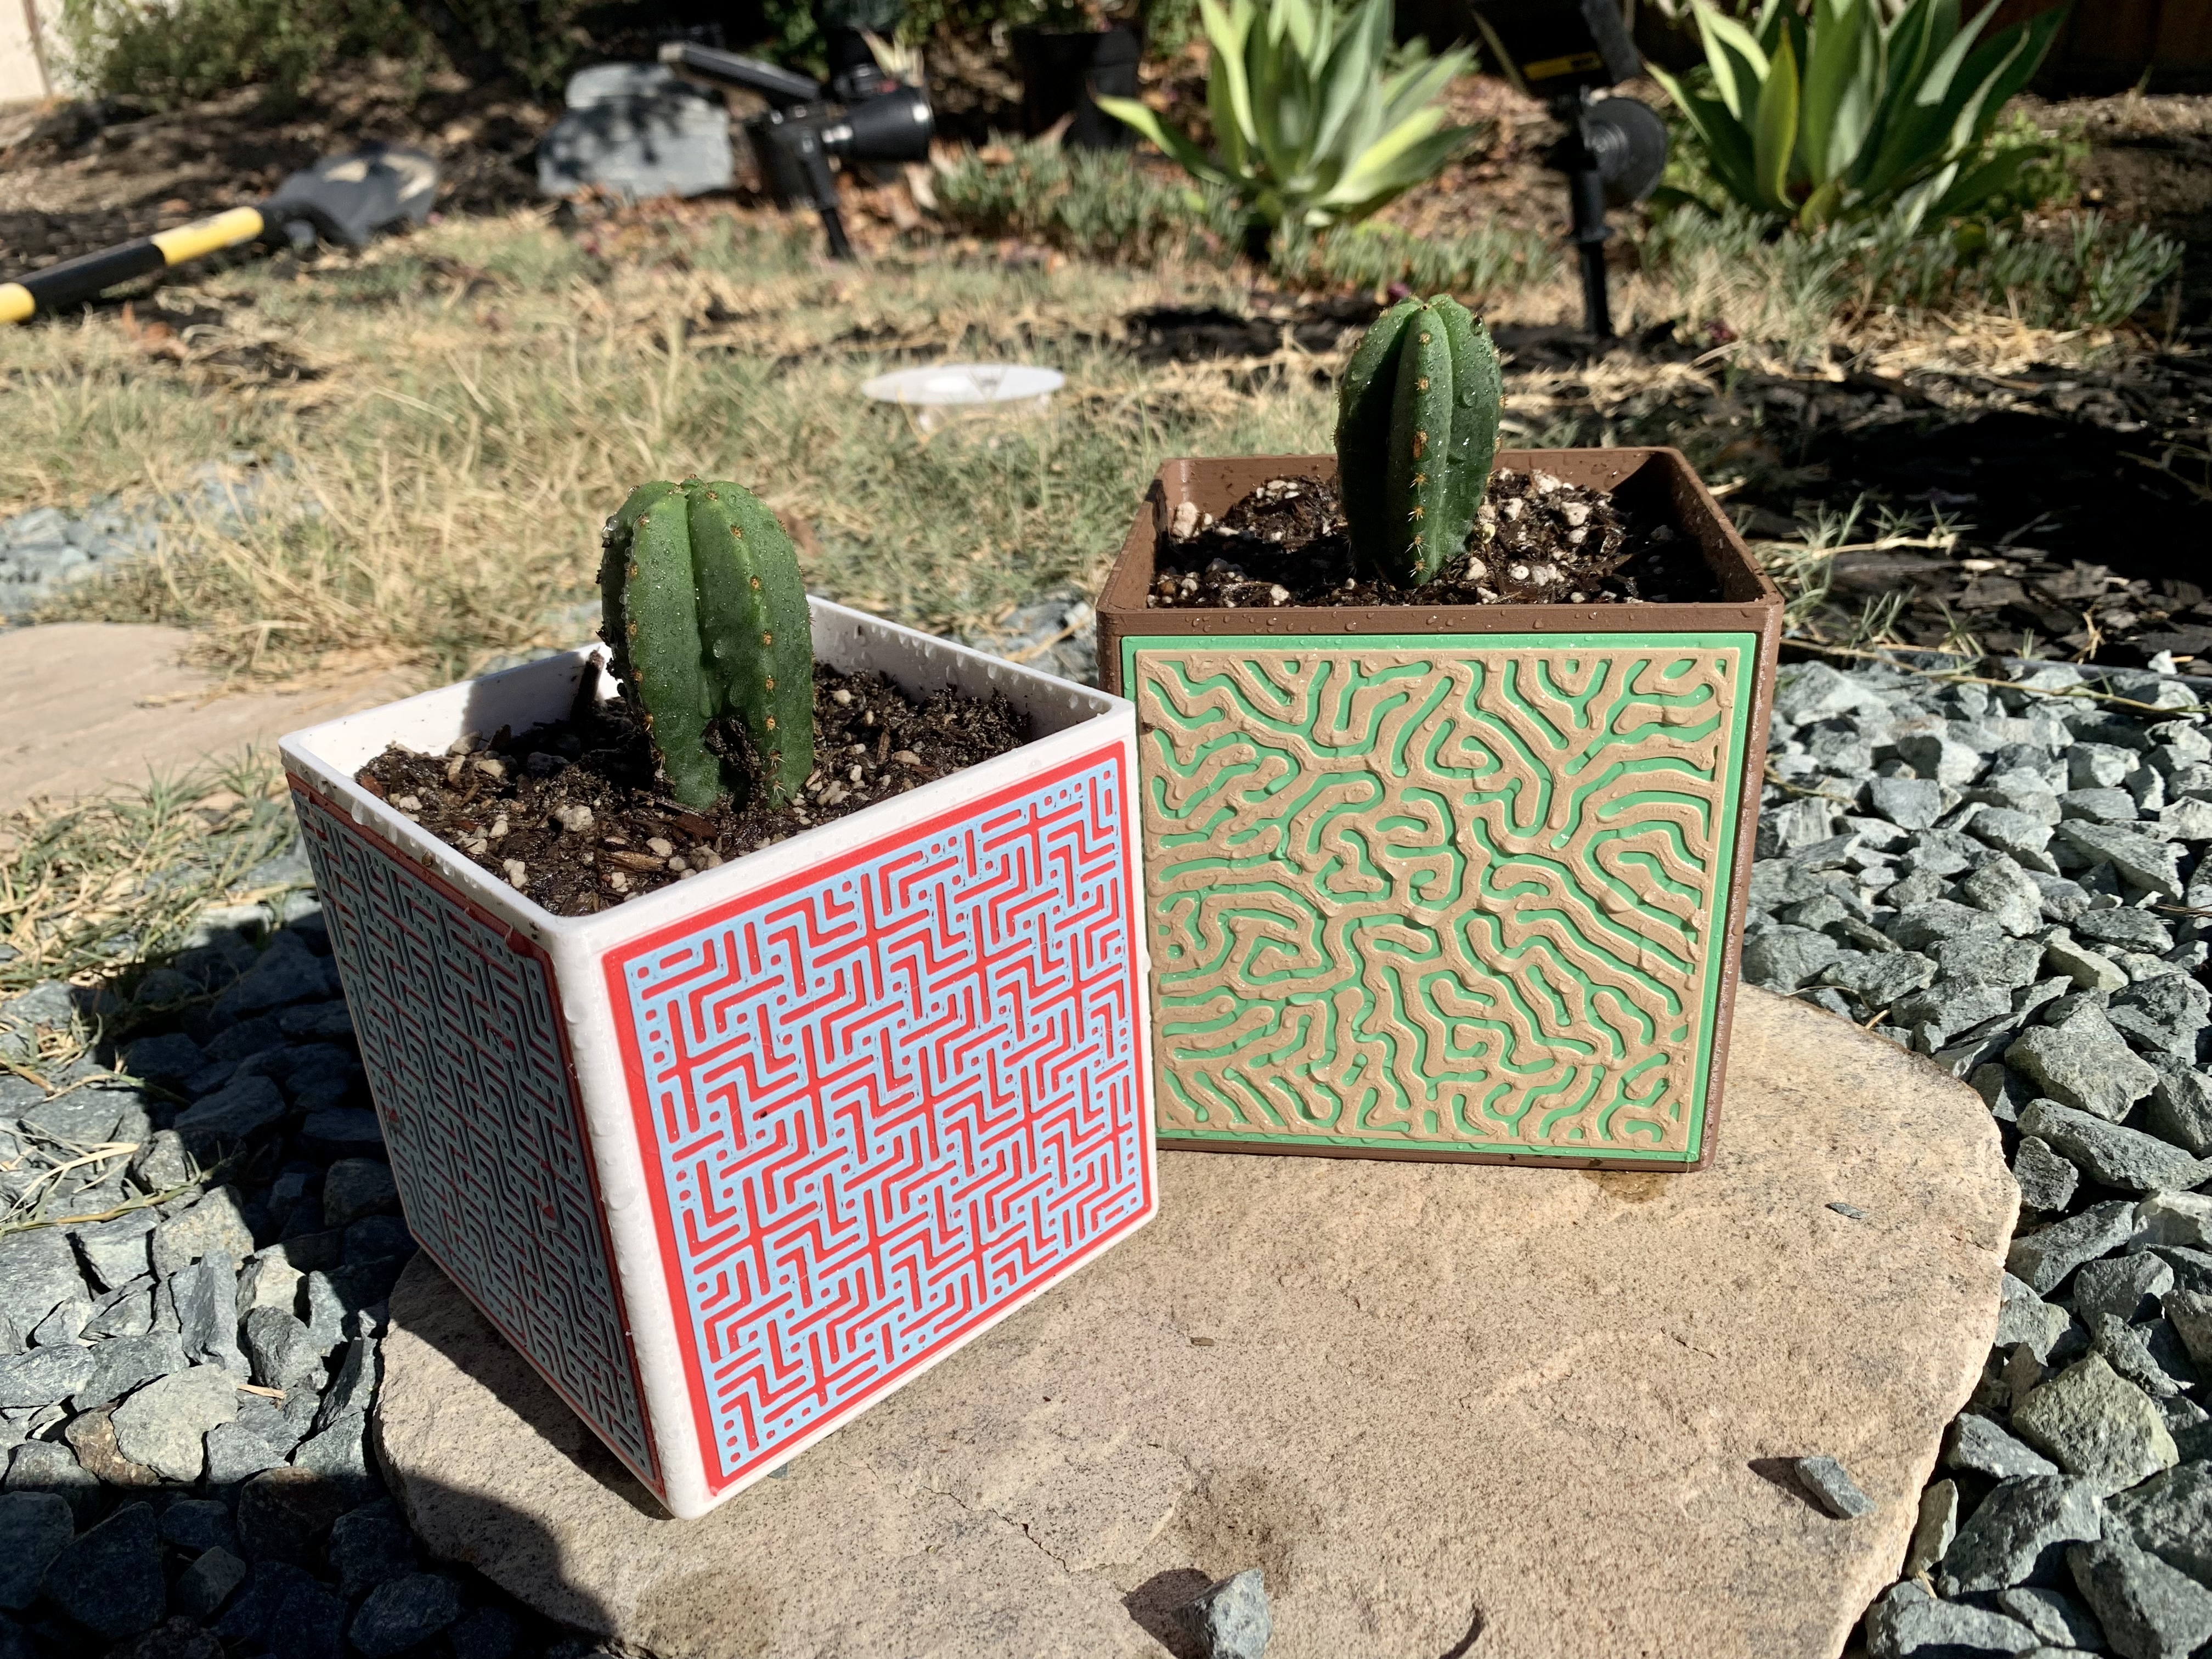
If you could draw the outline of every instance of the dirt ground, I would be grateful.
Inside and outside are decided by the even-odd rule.
[[[2159,649],[2212,663],[2212,622],[2202,550],[2212,544],[2212,96],[2128,96],[2026,105],[2046,129],[2079,131],[2089,150],[2080,205],[2177,237],[2188,249],[2183,276],[2162,315],[2142,318],[2101,354],[1947,349],[1940,338],[1818,370],[1717,354],[1663,323],[1595,354],[1555,301],[1540,317],[1504,307],[1492,321],[1510,356],[1509,422],[1547,442],[1668,442],[1689,450],[1752,536],[1788,549],[1824,514],[1834,529],[1800,617],[1832,639],[1878,617],[1899,641],[2141,662]],[[414,95],[397,73],[369,72],[313,90],[296,110],[271,117],[250,93],[169,114],[88,104],[0,118],[0,276],[251,198],[315,156],[370,137],[421,144],[446,167],[445,215],[495,212],[535,199],[530,152],[555,110],[520,93],[436,76]],[[1452,89],[1455,117],[1486,126],[1486,141],[1389,216],[1420,233],[1451,234],[1488,222],[1564,233],[1565,192],[1541,161],[1557,131],[1542,110],[1495,80],[1468,78]],[[1132,314],[1126,345],[1147,361],[1242,360],[1273,351],[1284,337],[1323,351],[1373,311],[1374,295],[1283,295],[1259,284],[1243,309]],[[1012,78],[984,56],[939,53],[937,96],[952,131],[976,135],[1011,114]],[[849,213],[862,247],[886,252],[932,236],[896,191],[860,193]],[[604,261],[650,228],[651,206],[615,217],[574,214],[584,248]],[[745,190],[731,203],[688,204],[681,212],[772,212]],[[1613,245],[1622,266],[1633,267],[1633,235]]]

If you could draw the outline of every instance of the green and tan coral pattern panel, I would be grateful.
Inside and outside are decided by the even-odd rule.
[[[1138,707],[1160,1133],[1166,1141],[1687,1162],[1699,1154],[1756,638],[1718,634],[1602,636],[1588,644],[1527,635],[1264,640],[1124,639],[1124,686]]]

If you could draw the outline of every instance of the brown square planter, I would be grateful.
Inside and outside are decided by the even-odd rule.
[[[1164,466],[1103,588],[1097,609],[1103,682],[1136,703],[1153,1054],[1161,1144],[1273,1152],[1649,1169],[1695,1169],[1711,1152],[1720,1099],[1781,621],[1781,598],[1678,451],[1620,449],[1501,453],[1497,465],[1613,490],[1644,514],[1662,514],[1701,550],[1723,596],[1717,603],[1157,611],[1146,608],[1159,531],[1184,501],[1218,515],[1271,477],[1334,474],[1328,456],[1178,459]]]

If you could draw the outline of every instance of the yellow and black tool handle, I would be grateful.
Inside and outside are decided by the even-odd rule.
[[[14,282],[0,283],[0,324],[18,323],[94,295],[112,287],[261,236],[269,225],[260,208],[240,207],[176,228],[60,263]]]

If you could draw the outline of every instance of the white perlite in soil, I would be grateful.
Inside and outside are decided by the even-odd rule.
[[[2212,1426],[2203,1401],[2212,1366],[2212,997],[2204,987],[2212,932],[2212,736],[2194,688],[2159,672],[2034,665],[1994,686],[1915,674],[1886,663],[1842,670],[1815,661],[1781,671],[1743,960],[1744,977],[1878,1030],[1972,1085],[2001,1122],[2024,1206],[1984,1381],[1948,1436],[1903,1579],[1869,1611],[1864,1632],[1870,1656],[2063,1650],[2185,1656],[2212,1636]]]

